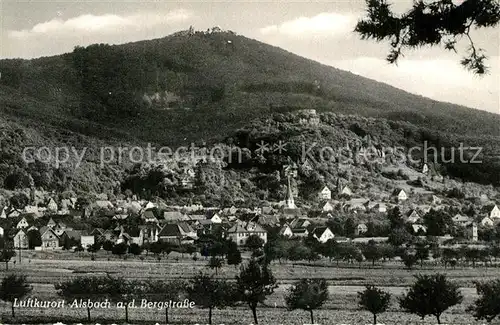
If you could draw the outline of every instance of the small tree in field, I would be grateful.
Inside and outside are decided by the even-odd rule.
[[[403,295],[399,302],[401,308],[407,312],[416,314],[423,319],[428,315],[432,315],[436,317],[438,324],[441,324],[440,319],[441,314],[449,308],[462,302],[463,298],[457,285],[447,280],[445,275],[441,274],[437,274],[433,275],[420,275],[416,276],[417,281],[412,285],[407,293]]]
[[[110,278],[106,276],[100,277],[79,277],[60,283],[54,285],[58,295],[68,300],[79,299],[90,299],[93,301],[97,301],[98,299],[105,300],[109,295],[109,288]],[[87,307],[87,318],[88,322],[91,322],[90,307]]]
[[[185,291],[187,284],[182,281],[178,280],[170,281],[156,281],[150,280],[146,282],[146,295],[149,301],[157,302],[172,301],[178,301],[181,297]],[[169,308],[165,306],[165,316],[166,324],[170,323],[169,322]]]
[[[236,246],[237,245],[230,245],[229,248],[226,258],[228,266],[229,265],[236,265],[234,266],[241,264],[242,260],[241,252],[240,252]]]
[[[302,309],[309,312],[310,314],[311,323],[314,324],[314,319],[313,310],[317,309],[323,305],[328,299],[329,294],[328,291],[328,286],[326,280],[322,279],[302,279],[295,285],[290,288],[285,300],[289,310]]]
[[[481,283],[477,282],[475,283],[477,292],[479,297],[473,304],[467,308],[468,312],[472,313],[476,320],[485,320],[490,324],[495,318],[500,316],[500,280],[496,280],[490,283]]]
[[[374,320],[373,324],[377,324],[377,315],[386,311],[389,306],[390,302],[391,296],[390,294],[374,286],[366,286],[366,289],[362,292],[358,292],[359,304],[362,308],[367,310],[373,314]]]
[[[223,280],[217,280],[207,275],[199,274],[190,281],[187,291],[189,299],[202,308],[208,308],[209,310],[208,324],[212,324],[212,310],[215,308],[223,308],[228,305],[231,300],[232,294],[232,289],[229,283]]]
[[[8,249],[4,248],[0,253],[0,262],[5,262],[6,267],[6,271],[8,271],[8,264],[12,258],[13,257],[16,255],[15,251],[11,249]]]
[[[268,296],[272,294],[277,286],[276,281],[267,263],[259,264],[256,260],[252,259],[246,266],[242,266],[240,273],[236,278],[236,292],[238,300],[248,304],[252,312],[255,324],[258,324],[256,309],[258,304],[264,302]]]
[[[141,255],[143,249],[137,244],[135,243],[133,243],[128,247],[128,251],[129,253],[137,256],[137,255]]]
[[[411,270],[418,260],[418,258],[416,255],[407,253],[408,252],[404,252],[401,256],[401,258],[404,264],[408,270]]]
[[[32,287],[27,281],[25,275],[20,275],[12,274],[5,277],[2,281],[0,287],[0,300],[11,303],[12,318],[15,318],[15,314],[14,303],[15,299],[21,299],[27,295],[32,291]]]
[[[223,265],[224,260],[223,259],[216,256],[212,256],[209,261],[208,265],[207,266],[212,269],[215,269],[215,275],[218,275],[218,269],[220,269]]]

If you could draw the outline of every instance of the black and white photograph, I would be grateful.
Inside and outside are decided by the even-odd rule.
[[[0,324],[63,325],[127,324],[132,325],[480,325],[500,324],[500,0],[145,0],[0,0]]]

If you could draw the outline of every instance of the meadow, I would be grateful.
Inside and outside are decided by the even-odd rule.
[[[453,281],[459,284],[464,297],[463,303],[450,309],[443,315],[442,320],[444,324],[479,324],[464,310],[475,300],[476,292],[473,286],[474,281],[485,281],[489,279],[498,278],[499,272],[497,268],[486,267],[445,269],[431,264],[426,264],[411,271],[407,270],[398,262],[377,263],[373,268],[370,263],[354,264],[342,263],[338,264],[323,260],[313,264],[284,262],[272,262],[272,270],[277,279],[279,286],[275,291],[258,310],[259,324],[306,324],[310,321],[308,313],[303,311],[287,311],[284,298],[288,287],[295,281],[302,278],[326,278],[329,284],[330,299],[320,310],[316,311],[316,323],[321,324],[369,324],[373,317],[367,312],[359,310],[356,293],[363,290],[365,285],[372,284],[380,287],[393,295],[390,310],[378,317],[380,323],[387,324],[435,324],[435,319],[428,317],[423,321],[417,316],[401,312],[398,306],[397,299],[413,281],[416,274],[444,273]],[[100,251],[92,261],[85,253],[77,257],[66,252],[41,253],[37,252],[24,252],[22,262],[10,263],[9,271],[25,274],[34,287],[31,296],[41,300],[61,300],[54,288],[54,284],[74,277],[86,275],[107,275],[129,279],[187,279],[200,272],[215,274],[214,270],[207,268],[207,262],[203,257],[195,261],[190,257],[172,254],[159,260],[153,257],[119,259]],[[16,320],[11,318],[9,305],[2,303],[1,320],[6,323],[45,324],[61,321],[68,323],[85,323],[86,309],[65,308],[60,310],[30,308],[18,309]],[[253,323],[250,310],[244,305],[213,311],[213,324],[237,325]],[[169,311],[171,324],[203,324],[207,322],[208,310],[195,308],[193,309],[173,309]],[[131,324],[165,323],[164,310],[132,308],[129,315]],[[110,309],[95,309],[91,311],[93,323],[123,323],[125,311],[114,306]],[[237,267],[225,265],[216,273],[219,278],[233,279],[238,271]],[[3,267],[0,276],[6,274]]]

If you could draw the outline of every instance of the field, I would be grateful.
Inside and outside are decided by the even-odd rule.
[[[427,317],[424,322],[414,315],[407,314],[400,311],[396,299],[413,280],[413,275],[438,272],[446,273],[451,280],[459,284],[465,298],[463,303],[447,311],[442,318],[443,323],[452,324],[477,324],[472,317],[466,313],[465,309],[477,296],[472,282],[498,278],[498,268],[466,268],[446,269],[429,264],[411,271],[403,269],[399,263],[380,263],[372,267],[370,263],[337,265],[325,260],[311,265],[273,262],[272,267],[273,272],[278,280],[279,286],[267,300],[264,306],[258,308],[259,324],[309,324],[309,314],[303,311],[286,311],[284,296],[291,283],[300,278],[326,278],[329,282],[330,299],[322,308],[315,313],[315,321],[320,324],[369,324],[372,319],[371,314],[358,310],[357,293],[367,284],[376,285],[393,294],[391,309],[378,317],[380,323],[387,324],[434,324],[435,320]],[[88,255],[84,254],[78,257],[64,252],[45,253],[23,252],[22,263],[10,264],[10,271],[26,274],[34,289],[31,296],[41,300],[62,300],[57,295],[53,284],[76,276],[108,274],[112,276],[134,279],[145,279],[150,278],[166,280],[180,278],[187,279],[201,271],[211,273],[215,272],[207,268],[205,258],[195,261],[190,258],[172,254],[159,261],[151,256],[142,260],[136,259],[120,260],[101,251],[93,262]],[[69,308],[66,301],[66,309],[50,309],[18,308],[16,320],[11,319],[9,305],[3,303],[1,316],[3,322],[41,324],[59,321],[70,323],[85,322],[87,309]],[[252,324],[252,318],[250,310],[244,306],[213,311],[213,324]],[[208,310],[195,308],[193,309],[171,309],[170,313],[170,324],[203,324],[207,322]],[[164,311],[155,309],[133,308],[129,312],[131,324],[165,323]],[[119,322],[125,318],[125,310],[114,308],[108,309],[94,309],[91,313],[93,322],[106,323]],[[217,277],[233,279],[239,269],[232,266],[224,266],[218,273]],[[141,307],[139,300],[135,307]],[[2,267],[1,275],[6,274]]]

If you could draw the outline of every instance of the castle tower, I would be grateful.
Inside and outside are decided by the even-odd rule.
[[[288,180],[287,193],[287,197],[286,201],[287,207],[291,209],[295,209],[296,207],[294,201],[293,194],[291,186],[290,175],[288,175]]]

